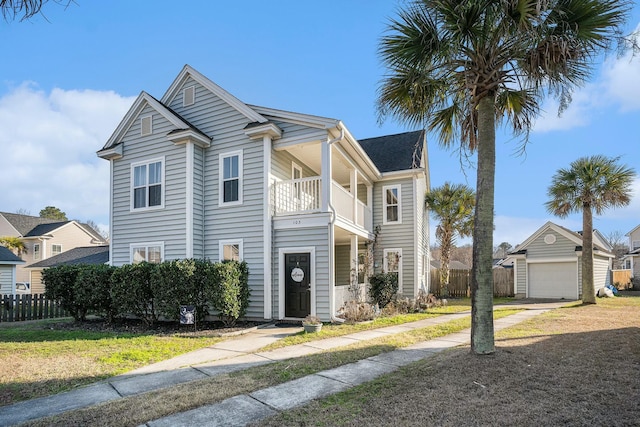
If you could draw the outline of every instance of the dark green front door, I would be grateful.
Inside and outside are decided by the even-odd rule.
[[[285,255],[285,317],[298,318],[303,318],[310,314],[310,298],[311,294],[310,283],[310,253],[291,253]]]

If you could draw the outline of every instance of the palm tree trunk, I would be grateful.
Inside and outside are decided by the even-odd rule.
[[[582,247],[582,300],[584,304],[596,304],[593,270],[593,233],[592,210],[590,204],[584,204],[583,209],[583,234],[582,238],[583,242]]]
[[[449,269],[451,250],[451,241],[452,239],[448,229],[440,232],[442,232],[442,236],[440,244],[441,248],[441,264],[440,268],[441,290],[441,297],[448,297],[449,293],[450,269]]]
[[[492,263],[493,241],[494,192],[495,170],[495,96],[486,96],[479,101],[478,110],[478,152],[476,198],[476,205],[474,217],[473,242],[473,260],[471,284],[472,308],[471,341],[471,351],[477,354],[490,354],[495,351],[493,317],[493,284]]]

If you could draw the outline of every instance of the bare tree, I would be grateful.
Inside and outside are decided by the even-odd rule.
[[[623,267],[622,262],[622,257],[627,253],[628,249],[628,243],[624,235],[620,230],[616,230],[611,232],[607,235],[607,239],[612,247],[612,252],[614,253],[615,257],[613,264],[613,269],[620,269]]]

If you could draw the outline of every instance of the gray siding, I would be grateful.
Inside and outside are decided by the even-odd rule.
[[[0,294],[11,294],[13,289],[13,272],[15,267],[12,265],[0,265]]]
[[[140,115],[153,114],[153,134],[146,136],[140,136],[140,119],[135,119],[123,139],[123,158],[114,161],[113,170],[113,209],[112,218],[113,228],[111,257],[114,265],[121,265],[130,262],[130,243],[137,243],[163,241],[165,259],[176,259],[185,257],[185,168],[185,147],[175,145],[166,139],[166,134],[174,129],[167,120],[147,106]],[[164,209],[131,211],[131,164],[163,157],[165,173],[164,180]]]
[[[329,321],[331,317],[329,310],[329,256],[328,233],[328,226],[326,227],[320,227],[300,229],[274,230],[273,263],[273,298],[272,302],[273,312],[273,317],[278,319],[279,299],[279,271],[280,265],[279,252],[280,248],[315,247],[315,259],[316,263],[311,268],[315,269],[316,309],[316,314],[325,321]]]
[[[278,151],[272,150],[272,159],[271,172],[272,176],[280,180],[288,180],[292,179],[292,163],[294,162],[302,168],[303,178],[315,176],[319,176],[321,171],[315,171],[286,151]]]
[[[336,286],[348,286],[350,283],[351,259],[351,250],[349,245],[339,245],[335,247],[335,282]]]
[[[515,259],[516,267],[516,271],[517,275],[515,278],[516,282],[515,287],[515,293],[519,295],[526,295],[526,286],[527,268],[526,259]]]
[[[559,257],[563,258],[570,257],[576,257],[575,247],[576,249],[576,243],[559,234],[552,230],[549,230],[541,234],[541,235],[527,246],[527,258],[552,258]],[[556,237],[556,242],[552,244],[548,244],[544,242],[544,237],[548,234],[554,234]]]
[[[377,274],[382,271],[384,249],[402,248],[402,268],[403,272],[401,293],[406,296],[413,296],[414,290],[414,279],[415,257],[414,243],[415,225],[413,219],[415,198],[413,192],[412,178],[374,183],[373,196],[373,227],[380,226],[380,232],[378,238],[375,255],[375,263],[380,266],[374,270]],[[402,223],[383,225],[383,212],[382,194],[383,186],[401,184]]]
[[[205,172],[204,157],[205,156],[204,149],[199,147],[194,147],[193,196],[193,257],[199,259],[205,258],[204,243],[204,197],[205,193],[204,184],[204,176]]]
[[[605,285],[610,284],[610,262],[608,258],[601,257],[596,255],[593,260],[594,280],[594,284],[595,292],[597,293],[599,289],[603,288]]]

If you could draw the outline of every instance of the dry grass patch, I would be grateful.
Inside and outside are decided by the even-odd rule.
[[[351,363],[418,342],[436,338],[468,328],[471,319],[467,317],[431,327],[423,328],[408,332],[356,343],[352,345],[300,358],[292,359],[252,368],[234,373],[191,382],[173,387],[126,398],[84,409],[73,411],[49,418],[29,422],[23,426],[65,426],[72,425],[122,427],[138,425],[165,416],[221,401],[225,399],[296,379],[318,372]],[[497,318],[513,314],[522,310],[500,310],[495,313]]]
[[[403,426],[426,425],[452,426],[463,425],[566,425],[570,426],[599,425],[616,426],[637,425],[640,414],[640,297],[599,300],[597,305],[558,309],[497,334],[497,352],[489,356],[474,356],[465,347],[442,353],[366,384],[295,410],[285,412],[260,424],[266,426],[301,425],[328,426],[357,426],[370,424]]]

